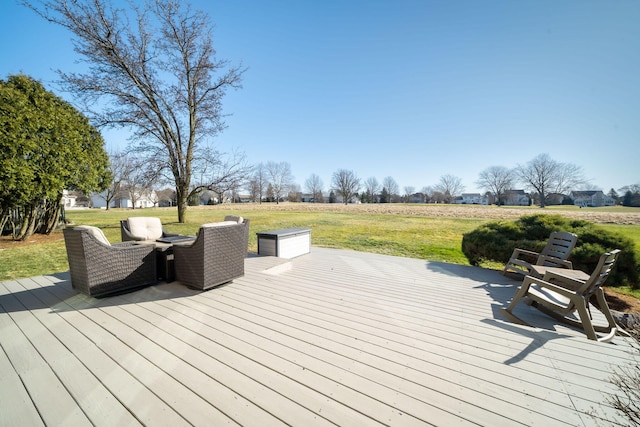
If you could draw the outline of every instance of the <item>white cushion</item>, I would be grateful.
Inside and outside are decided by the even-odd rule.
[[[82,226],[78,226],[74,227],[74,229],[85,230],[90,234],[97,240],[102,243],[110,246],[110,243],[102,231],[102,230],[96,227],[92,226],[84,225],[80,225]]]
[[[160,218],[154,217],[131,217],[127,219],[130,234],[136,238],[143,240],[155,240],[161,238],[163,234],[162,226]]]
[[[239,223],[235,221],[221,221],[223,222],[209,223],[201,225],[202,228],[217,227],[227,226],[236,225]]]
[[[244,220],[243,217],[239,216],[235,216],[227,215],[229,216],[225,216],[224,221],[236,221],[236,222],[241,224]]]

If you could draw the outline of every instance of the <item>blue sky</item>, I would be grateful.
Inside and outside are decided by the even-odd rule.
[[[586,0],[510,0],[502,1],[386,0],[254,0],[214,1],[192,1],[193,6],[207,12],[215,25],[214,44],[220,57],[247,66],[242,89],[228,94],[224,101],[227,129],[215,140],[221,151],[244,150],[252,163],[275,161],[290,162],[297,183],[304,187],[304,182],[312,173],[320,176],[328,188],[333,172],[339,169],[352,169],[361,179],[393,177],[401,188],[434,186],[445,173],[460,177],[468,193],[482,190],[475,184],[481,171],[491,166],[516,167],[545,152],[555,160],[581,166],[592,187],[605,190],[640,183],[640,2],[635,0],[600,1]],[[70,71],[78,68],[68,32],[47,22],[11,0],[2,0],[0,7],[0,79],[20,71],[41,81],[46,87],[73,102],[72,97],[57,90],[55,69]],[[126,147],[127,134],[122,132],[103,132],[109,150]]]

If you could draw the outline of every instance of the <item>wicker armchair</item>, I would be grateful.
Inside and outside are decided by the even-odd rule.
[[[244,275],[244,260],[247,255],[249,220],[240,218],[240,223],[230,220],[220,223],[206,224],[200,227],[196,240],[190,245],[177,244],[173,246],[176,279],[188,287],[203,290],[208,289],[233,280]]]
[[[123,242],[128,241],[155,241],[160,238],[171,236],[178,236],[177,233],[166,232],[163,228],[160,218],[154,217],[132,217],[120,221],[121,231],[121,239]]]
[[[65,228],[63,231],[71,278],[73,288],[87,295],[97,297],[104,296],[109,294],[127,292],[147,285],[154,284],[157,280],[155,247],[151,245],[138,245],[132,242],[122,243],[111,245],[99,228],[87,226],[80,226],[73,228]]]

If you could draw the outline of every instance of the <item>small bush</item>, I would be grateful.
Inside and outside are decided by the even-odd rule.
[[[607,286],[629,286],[635,289],[639,288],[640,265],[636,259],[634,241],[617,233],[612,233],[586,221],[568,219],[558,215],[539,214],[522,217],[515,221],[501,221],[489,222],[462,236],[462,251],[472,265],[478,265],[484,261],[492,261],[506,264],[515,248],[529,249],[538,252],[543,249],[551,233],[555,231],[566,231],[574,233],[578,236],[577,243],[569,258],[575,268],[590,273],[594,270],[601,255],[605,252],[615,249],[622,249],[617,263],[607,282]]]

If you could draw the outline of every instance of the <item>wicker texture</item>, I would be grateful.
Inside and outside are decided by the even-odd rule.
[[[245,225],[245,229],[243,241],[243,247],[245,248],[245,252],[244,257],[246,258],[248,255],[249,230],[250,226],[250,221],[251,220],[242,218],[242,225],[243,223]],[[225,216],[224,221],[229,221],[234,220],[239,222],[241,217],[233,216]]]
[[[201,227],[194,243],[190,245],[177,245],[173,246],[176,279],[188,287],[204,290],[233,280],[244,275],[244,260],[247,256],[249,220],[245,220],[241,224],[218,227]]]
[[[157,281],[155,247],[151,245],[137,245],[132,242],[113,245],[106,245],[98,241],[86,231],[69,228],[63,230],[70,271],[72,286],[77,290],[87,295],[95,297],[124,292],[155,283]]]

